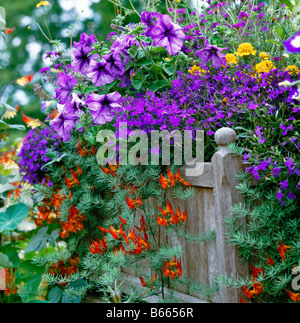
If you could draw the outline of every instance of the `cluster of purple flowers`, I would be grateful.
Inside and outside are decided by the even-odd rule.
[[[23,181],[27,181],[32,184],[37,184],[44,180],[45,174],[42,167],[52,159],[46,156],[49,149],[59,151],[59,140],[55,132],[50,129],[46,128],[36,128],[31,130],[30,130],[24,139],[23,144],[18,155],[20,159],[19,163],[20,167],[20,172],[23,177]],[[47,185],[51,185],[50,181]]]
[[[169,100],[167,96],[155,94],[149,91],[144,96],[133,98],[123,99],[122,105],[116,109],[116,116],[115,125],[117,129],[120,122],[126,122],[129,130],[139,129],[145,131],[149,136],[152,130],[167,130],[169,131],[178,129],[181,130],[192,130],[195,119],[193,116],[196,111],[192,107],[187,109],[176,103]]]

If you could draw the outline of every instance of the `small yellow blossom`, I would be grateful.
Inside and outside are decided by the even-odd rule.
[[[271,70],[276,68],[273,64],[273,62],[269,60],[265,60],[255,65],[255,71],[256,69],[257,73],[261,73],[270,72]]]
[[[187,71],[191,74],[196,75],[194,74],[199,74],[203,75],[207,73],[209,73],[209,71],[205,70],[200,67],[196,65],[193,66]]]
[[[41,5],[42,6],[44,7],[49,5],[49,2],[47,1],[39,1],[41,2],[37,4],[36,6],[38,9]]]
[[[165,56],[165,61],[170,61],[170,58],[166,57]]]
[[[238,59],[237,58],[234,54],[228,53],[225,58],[226,58],[226,63],[230,65],[235,64],[239,63],[238,62]]]
[[[261,59],[266,60],[268,60],[269,59],[271,55],[269,55],[265,52],[261,52],[259,55]]]
[[[285,70],[289,72],[290,75],[294,75],[292,74],[298,75],[299,73],[300,72],[298,67],[294,65],[290,65],[286,67]]]
[[[245,43],[240,44],[237,50],[234,54],[241,57],[243,56],[256,55],[256,51],[257,52],[250,43],[247,42]]]

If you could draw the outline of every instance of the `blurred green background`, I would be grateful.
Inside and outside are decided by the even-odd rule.
[[[41,102],[39,98],[34,95],[33,87],[36,82],[43,84],[43,79],[39,71],[42,68],[49,65],[50,61],[45,59],[45,53],[53,50],[53,48],[42,34],[35,22],[38,22],[47,35],[43,13],[43,7],[35,8],[40,1],[38,0],[0,0],[0,6],[4,7],[6,12],[6,28],[16,28],[14,32],[8,35],[4,34],[5,40],[5,45],[0,46],[0,92],[2,92],[3,88],[12,81],[20,77],[35,72],[34,80],[28,85],[24,87],[14,84],[10,85],[6,90],[1,100],[1,103],[7,103],[13,106],[19,105],[20,109],[17,116],[12,122],[23,124],[21,117],[21,110],[27,115],[43,120],[43,115],[41,112]],[[114,30],[110,29],[111,20],[115,18],[114,6],[109,0],[47,0],[51,4],[44,8],[50,31],[53,39],[61,40],[61,48],[70,49],[70,35],[72,32],[72,25],[74,25],[73,34],[73,40],[78,41],[81,33],[85,32],[91,35],[92,31],[87,26],[91,22],[95,25],[94,30],[98,40],[106,40],[108,34]],[[128,22],[135,22],[139,18],[135,13],[127,18]],[[11,139],[24,135],[19,132],[10,133]],[[142,2],[139,0],[132,0],[133,4],[139,7]],[[130,1],[124,1],[124,5],[130,9]],[[47,90],[47,84],[44,88]]]

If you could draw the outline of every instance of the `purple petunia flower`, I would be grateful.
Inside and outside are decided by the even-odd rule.
[[[57,84],[59,88],[55,89],[55,93],[56,93],[55,99],[58,99],[60,104],[64,104],[67,102],[72,100],[71,92],[74,90],[74,86],[78,83],[78,81],[73,75],[69,76],[65,74],[61,74],[57,80]]]
[[[149,37],[151,36],[151,32],[153,28],[154,23],[154,19],[155,17],[157,18],[160,14],[159,15],[156,11],[154,12],[150,12],[146,11],[141,13],[141,22],[146,25],[145,34],[148,38]]]
[[[82,45],[78,45],[73,51],[74,60],[72,63],[72,67],[75,72],[80,73],[83,75],[85,75],[88,73],[91,61],[93,60],[97,60],[100,56],[97,54],[92,54],[90,55],[92,49],[90,47]]]
[[[283,41],[283,44],[288,52],[293,53],[295,53],[300,52],[300,31],[298,31],[298,32],[287,40]]]
[[[90,108],[90,112],[94,122],[97,124],[104,124],[108,122],[112,121],[113,118],[115,114],[116,109],[121,107],[120,102],[122,98],[122,97],[118,92],[115,92],[111,93],[102,95],[94,94],[90,94],[87,98],[86,103],[89,107]]]
[[[168,51],[170,55],[176,55],[182,49],[183,43],[183,39],[186,37],[181,27],[173,22],[171,16],[167,15],[162,15],[158,17],[158,18],[153,27],[151,34],[153,41],[154,45],[158,47],[164,47]]]
[[[93,61],[91,61],[90,66],[88,70],[87,76],[88,76],[93,84],[97,86],[103,86],[103,85],[112,83],[115,79],[115,78],[110,72],[107,65],[106,60],[105,61],[104,59],[99,62]]]
[[[93,48],[93,44],[97,42],[96,38],[94,34],[91,34],[89,37],[86,33],[82,33],[80,36],[80,39],[78,43],[76,42],[72,43],[74,44],[74,48],[77,48],[79,46],[84,46],[90,48],[91,51]]]
[[[125,57],[129,57],[128,53],[128,49],[132,46],[139,46],[138,42],[135,38],[135,37],[131,35],[123,34],[122,37],[116,39],[113,43],[110,49],[113,54],[121,54],[125,56]]]
[[[75,109],[70,105],[65,105],[61,113],[56,118],[51,121],[50,120],[50,125],[53,130],[58,134],[61,139],[65,142],[70,140],[71,130],[74,129],[78,117],[76,114],[77,110]]]
[[[111,53],[103,56],[102,57],[106,62],[106,68],[110,73],[112,75],[116,78],[119,79],[121,79],[125,72],[125,67],[121,60],[121,58],[119,54],[115,54]]]
[[[194,54],[200,58],[202,66],[204,66],[212,60],[212,66],[216,68],[217,69],[221,67],[222,65],[226,65],[226,55],[221,52],[225,49],[223,48],[218,48],[218,47],[214,45],[210,45],[208,39],[206,39],[204,45],[206,47],[199,51],[196,51]]]

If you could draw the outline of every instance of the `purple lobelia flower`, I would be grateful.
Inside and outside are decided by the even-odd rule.
[[[97,86],[102,86],[106,84],[112,83],[115,79],[115,78],[108,69],[108,65],[105,59],[104,59],[99,62],[93,61],[91,61],[87,76],[88,76],[93,84]]]
[[[83,75],[87,74],[92,60],[96,60],[100,57],[99,56],[98,54],[90,54],[92,50],[90,47],[82,45],[79,44],[73,51],[74,60],[72,63],[72,67],[75,72],[80,73]]]
[[[63,109],[60,114],[56,118],[51,121],[50,120],[50,125],[53,130],[58,134],[61,139],[65,142],[70,140],[71,130],[74,129],[77,119],[78,121],[78,117],[76,114],[77,110],[71,105],[73,104],[68,104],[63,107]]]
[[[205,47],[204,48],[195,52],[195,55],[199,57],[201,61],[202,66],[204,66],[212,60],[212,65],[217,69],[221,67],[222,65],[226,65],[226,55],[221,53],[224,49],[225,48],[220,48],[214,45],[210,45],[210,44],[207,38],[204,43]]]
[[[106,64],[106,68],[115,78],[120,79],[122,78],[125,72],[125,65],[122,63],[121,58],[119,54],[115,54],[111,53],[112,54],[103,55],[102,58],[105,59],[107,66]]]
[[[79,82],[78,81],[75,77],[71,75],[69,76],[65,74],[60,74],[60,75],[57,81],[57,84],[59,88],[55,89],[55,99],[58,99],[60,104],[64,104],[67,102],[72,100],[72,96],[71,93],[74,89],[75,85]]]
[[[111,121],[115,115],[115,111],[116,109],[121,107],[120,102],[122,98],[122,96],[117,92],[112,92],[114,93],[104,94],[106,95],[90,94],[87,98],[86,103],[89,107],[90,108],[90,112],[94,122],[97,124],[104,124]]]
[[[297,33],[285,41],[283,41],[283,44],[288,52],[293,53],[295,53],[300,52],[300,31],[297,32]]]
[[[183,43],[183,38],[185,38],[185,35],[181,27],[173,22],[171,16],[167,15],[160,15],[155,23],[151,33],[154,45],[158,47],[164,47],[168,51],[170,55],[175,55],[182,49]]]

